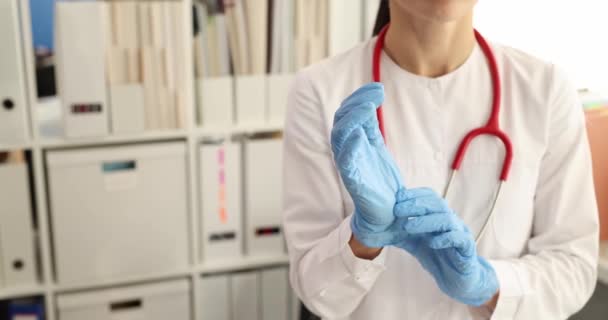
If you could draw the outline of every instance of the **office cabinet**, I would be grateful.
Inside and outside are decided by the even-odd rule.
[[[23,163],[0,163],[0,288],[30,285],[37,283],[34,249],[34,242],[32,226],[32,218],[29,183],[27,164]]]
[[[202,314],[200,320],[230,320],[231,309],[230,284],[230,275],[213,275],[213,276],[202,277],[200,285],[201,293],[201,302],[200,300]]]
[[[84,283],[134,276],[140,276],[186,269],[188,265],[188,230],[185,144],[181,142],[164,143],[72,150],[63,150],[48,152],[47,157],[56,272],[59,283]]]
[[[259,296],[258,292],[259,288],[258,281],[258,273],[253,271],[249,272],[237,273],[231,276],[231,300],[233,320],[263,320],[260,316],[260,311]]]
[[[85,292],[79,293],[62,294],[57,297],[59,320],[168,320],[191,320],[190,287],[188,280],[177,280],[175,281],[128,287]]]
[[[274,268],[260,271],[261,282],[261,312],[263,320],[280,320],[289,319],[290,315],[289,311],[290,299],[288,280],[288,273],[286,268]]]
[[[0,43],[2,43],[2,50],[0,50],[0,143],[7,143],[22,142],[26,140],[28,136],[27,115],[27,96],[25,72],[25,57],[22,44],[23,36],[21,32],[20,19],[20,0],[5,0],[0,3]]]
[[[292,293],[290,291],[287,268],[279,267],[255,271],[218,275],[204,276],[201,280],[200,288],[202,293],[201,300],[202,317],[198,320],[218,319],[227,320],[283,320],[292,319],[291,306]]]
[[[200,148],[200,154],[201,218],[201,250],[203,261],[237,258],[242,256],[242,210],[241,199],[242,195],[241,172],[241,148],[240,144],[229,142],[216,144],[203,144]]]
[[[246,221],[245,225],[246,255],[252,255],[275,256],[284,254],[285,248],[281,230],[282,198],[282,139],[261,139],[259,140],[250,140],[245,142],[245,203]]]

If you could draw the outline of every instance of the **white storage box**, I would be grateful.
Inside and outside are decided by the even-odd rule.
[[[230,300],[230,277],[227,275],[216,275],[212,276],[207,276],[202,278],[200,283],[201,293],[201,302],[200,300],[202,314],[199,320],[230,320],[231,309]]]
[[[7,163],[0,165],[0,287],[14,287],[34,284],[37,282],[34,249],[34,243],[31,220],[31,208],[27,168],[26,163]]]
[[[265,320],[260,317],[260,312],[258,276],[258,272],[253,271],[249,272],[246,272],[234,274],[231,278],[231,286],[232,308],[233,320]]]
[[[188,267],[187,194],[185,144],[180,142],[48,152],[47,156],[56,271],[58,282],[63,284],[89,282],[182,270]]]
[[[267,94],[268,100],[268,108],[267,115],[269,123],[275,125],[283,125],[285,118],[285,113],[287,104],[288,94],[293,81],[294,76],[291,74],[275,74],[268,76]]]
[[[263,125],[266,120],[266,80],[266,75],[250,75],[248,76],[236,76],[235,81],[236,121],[238,126],[256,126]]]
[[[230,128],[234,123],[234,100],[233,79],[230,75],[225,77],[209,78],[202,78],[197,80],[198,89],[197,94],[198,99],[197,102],[199,110],[199,121],[202,126],[206,128],[219,129],[223,129]]]
[[[57,298],[59,320],[187,320],[191,320],[190,287],[187,280],[179,280],[177,281],[130,287],[60,295]]]
[[[200,178],[201,192],[201,238],[202,242],[201,249],[201,254],[203,261],[222,259],[238,258],[242,256],[242,212],[241,199],[242,195],[241,172],[241,155],[240,144],[228,143],[216,145],[210,144],[205,144],[200,147],[200,156],[201,174]]]
[[[142,84],[119,84],[110,87],[111,114],[112,124],[112,132],[115,134],[132,134],[145,132],[144,92]]]
[[[263,140],[250,140],[245,143],[245,169],[246,179],[245,183],[246,219],[245,235],[246,245],[246,255],[276,256],[285,254],[285,248],[281,230],[282,192],[282,139],[265,139]]]

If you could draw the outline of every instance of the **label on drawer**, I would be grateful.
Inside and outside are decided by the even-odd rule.
[[[11,319],[16,320],[38,320],[38,317],[35,315],[16,315]]]
[[[107,191],[116,191],[132,189],[137,186],[137,177],[136,172],[126,171],[128,172],[114,172],[105,174],[104,177],[105,187]]]

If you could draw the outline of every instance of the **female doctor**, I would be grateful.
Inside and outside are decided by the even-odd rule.
[[[376,30],[380,35],[340,55],[301,71],[290,94],[285,131],[284,174],[284,226],[290,257],[292,286],[308,308],[323,319],[564,319],[583,307],[595,287],[598,244],[598,220],[584,120],[576,90],[554,66],[511,48],[488,43],[472,29],[474,0],[390,0],[382,4]]]

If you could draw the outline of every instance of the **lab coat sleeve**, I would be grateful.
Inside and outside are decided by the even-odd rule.
[[[324,318],[336,319],[346,317],[355,310],[384,269],[385,250],[374,260],[363,260],[354,256],[347,242],[351,239],[350,218],[345,216],[341,183],[333,163],[328,129],[320,99],[306,73],[302,73],[297,76],[289,96],[284,136],[284,213],[283,222],[290,260],[290,281],[297,295],[312,312]]]
[[[599,231],[597,207],[593,183],[590,153],[582,108],[576,90],[566,81],[566,77],[554,71],[546,136],[548,146],[542,159],[536,191],[532,234],[527,247],[527,255],[517,259],[492,261],[500,283],[500,295],[492,319],[565,319],[583,307],[593,292],[597,278]]]

